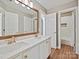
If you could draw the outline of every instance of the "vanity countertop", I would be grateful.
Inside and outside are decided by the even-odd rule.
[[[27,39],[23,39],[19,41],[15,41],[17,42],[9,45],[7,45],[0,47],[0,59],[7,59],[15,55],[20,53],[21,52],[25,50],[27,50],[40,43],[48,39],[49,38],[51,37],[49,36],[43,36],[39,37],[35,37]]]

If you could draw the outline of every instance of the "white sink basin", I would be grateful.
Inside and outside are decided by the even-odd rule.
[[[14,43],[7,46],[0,47],[0,55],[4,55],[12,52],[25,46],[26,45],[27,46],[29,44],[22,42],[17,42],[19,43]]]

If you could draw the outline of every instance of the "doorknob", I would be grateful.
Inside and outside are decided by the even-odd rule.
[[[5,29],[2,30],[5,31]]]
[[[24,58],[27,58],[27,55],[25,55]]]

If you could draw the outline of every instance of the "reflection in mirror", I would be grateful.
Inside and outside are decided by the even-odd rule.
[[[18,33],[22,34],[20,33],[26,33],[37,32],[37,12],[29,8],[29,10],[25,5],[24,7],[20,4],[16,4],[14,0],[7,0],[3,1],[5,0],[0,0],[0,36],[9,35],[20,34]]]

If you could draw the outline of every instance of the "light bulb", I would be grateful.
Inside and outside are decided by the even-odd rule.
[[[30,2],[30,7],[33,8],[33,2]]]
[[[27,7],[28,10],[31,8]]]
[[[16,0],[14,1],[16,2],[14,3],[18,4],[20,3]]]
[[[22,4],[23,7],[26,7],[24,6],[26,5]]]
[[[27,6],[28,4],[28,0],[25,0],[24,4],[25,3]]]

